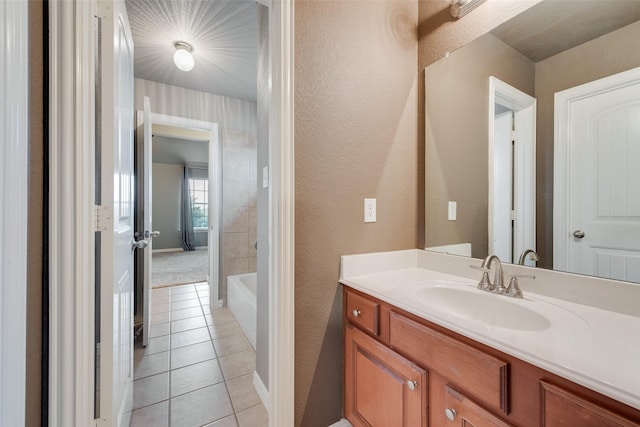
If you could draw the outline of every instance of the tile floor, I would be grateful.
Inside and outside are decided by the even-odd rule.
[[[177,427],[263,427],[268,425],[268,415],[253,385],[253,373],[255,369],[255,353],[230,311],[226,308],[215,309],[212,313],[209,307],[208,285],[204,283],[152,289],[152,306],[150,341],[147,347],[136,346],[134,362],[134,385],[133,410],[130,426]]]

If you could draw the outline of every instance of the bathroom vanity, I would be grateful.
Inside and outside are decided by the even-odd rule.
[[[395,252],[342,257],[341,281],[343,285],[344,329],[344,416],[355,426],[469,426],[640,426],[640,315],[622,301],[607,297],[598,298],[590,280],[612,282],[514,266],[505,266],[505,275],[536,272],[536,280],[521,280],[524,297],[520,300],[475,289],[482,274],[467,267],[480,261],[417,250]],[[565,298],[560,290],[553,297],[546,290],[555,287],[570,287],[565,295],[582,294],[580,304]],[[640,296],[638,284],[617,284],[628,287],[626,297]],[[598,306],[598,299],[607,307]]]

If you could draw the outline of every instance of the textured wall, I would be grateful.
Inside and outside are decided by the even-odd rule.
[[[27,313],[26,326],[27,330],[26,349],[26,389],[25,426],[40,426],[42,411],[41,391],[43,351],[42,332],[43,313],[42,309],[43,283],[42,277],[43,269],[44,204],[44,137],[45,133],[44,112],[44,72],[43,13],[47,3],[39,2],[29,2],[29,120],[29,139],[28,180],[29,190],[28,203],[29,227],[27,237],[29,244],[29,255],[27,277]]]
[[[416,1],[297,1],[295,5],[295,268],[295,415],[296,425],[325,427],[340,419],[342,404],[342,294],[338,284],[340,256],[347,254],[415,248],[417,232],[417,203],[418,184],[416,174],[418,165],[416,133],[417,5]],[[366,196],[377,198],[377,223],[363,224],[363,200]]]

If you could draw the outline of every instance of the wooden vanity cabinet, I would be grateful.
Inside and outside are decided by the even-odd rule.
[[[345,389],[345,417],[355,426],[385,427],[389,426],[476,427],[535,426],[548,427],[640,427],[640,410],[630,407],[514,357],[455,333],[351,288],[344,287]]]
[[[345,415],[354,427],[376,426],[427,427],[427,372],[386,347],[351,325],[347,325],[345,336]]]

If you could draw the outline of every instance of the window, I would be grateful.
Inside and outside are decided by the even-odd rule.
[[[191,200],[191,204],[192,220],[194,229],[208,228],[208,179],[193,178],[189,178],[189,185]]]

